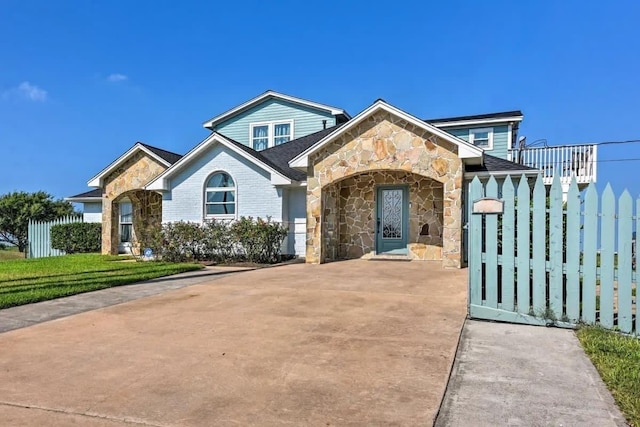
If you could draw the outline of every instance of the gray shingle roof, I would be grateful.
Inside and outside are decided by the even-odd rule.
[[[510,117],[519,116],[523,116],[522,111],[518,110],[514,110],[512,111],[507,111],[503,112],[493,113],[474,115],[460,116],[444,118],[430,119],[424,119],[425,122],[433,124],[435,123],[450,122],[470,120],[495,119],[505,118]]]
[[[140,142],[138,143],[151,151],[155,154],[171,164],[173,164],[179,160],[182,156],[182,155],[175,153],[156,147]]]
[[[100,189],[94,189],[89,191],[72,196],[68,197],[71,198],[101,198],[102,196],[102,190]]]
[[[533,172],[538,170],[533,168],[517,163],[490,155],[484,153],[484,160],[483,165],[470,165],[466,166],[466,172],[493,172],[516,171],[529,171]]]
[[[306,173],[289,167],[289,161],[322,139],[330,133],[339,128],[342,125],[337,125],[291,141],[286,143],[260,151],[257,151],[247,146],[224,135],[223,136],[239,148],[252,156],[290,179],[297,181],[306,181]]]

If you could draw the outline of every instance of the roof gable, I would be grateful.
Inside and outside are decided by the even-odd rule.
[[[102,187],[104,178],[108,176],[112,172],[122,164],[128,160],[137,153],[141,151],[165,167],[170,166],[181,156],[140,142],[138,142],[117,159],[110,164],[95,176],[88,181],[88,186],[93,187]]]
[[[145,187],[147,190],[158,190],[165,191],[169,190],[168,179],[203,154],[208,148],[214,144],[220,144],[241,156],[257,166],[270,173],[271,177],[271,183],[274,185],[284,185],[291,184],[292,180],[280,166],[258,152],[247,146],[226,137],[216,132],[212,133],[184,156],[161,174],[149,182]]]
[[[430,133],[444,140],[454,144],[458,147],[458,156],[463,159],[476,159],[481,163],[483,150],[434,126],[419,119],[389,104],[382,100],[378,100],[373,104],[342,126],[336,129],[321,140],[298,155],[288,163],[291,167],[304,169],[308,166],[308,156],[318,151],[372,115],[380,111],[385,111],[402,119],[418,127],[426,130]]]
[[[213,118],[203,123],[204,128],[212,129],[217,125],[224,121],[228,120],[234,116],[242,113],[266,101],[274,99],[311,108],[328,112],[335,116],[342,115],[348,120],[350,117],[347,112],[340,108],[330,106],[283,94],[269,90],[260,95]]]

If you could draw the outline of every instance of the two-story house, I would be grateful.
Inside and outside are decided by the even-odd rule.
[[[422,120],[379,99],[353,118],[343,109],[269,91],[204,122],[211,133],[186,154],[180,155],[139,142],[88,181],[88,185],[96,189],[66,199],[84,204],[85,221],[101,221],[103,226],[102,253],[117,253],[125,243],[135,239],[134,218],[144,218],[146,222],[232,220],[241,216],[269,217],[290,227],[284,250],[314,263],[341,259],[390,255],[421,260],[442,260],[444,267],[459,267],[462,262],[465,197],[466,184],[476,176],[485,179],[492,175],[500,179],[509,174],[533,176],[547,169],[548,165],[511,161],[531,157],[516,145],[518,128],[523,118],[521,111],[447,118]],[[562,166],[572,168],[570,155]],[[568,175],[584,172],[575,168]]]

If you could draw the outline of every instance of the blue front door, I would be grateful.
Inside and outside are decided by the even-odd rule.
[[[382,186],[377,189],[376,228],[376,254],[396,254],[401,255],[407,253],[408,233],[408,190],[407,186]]]

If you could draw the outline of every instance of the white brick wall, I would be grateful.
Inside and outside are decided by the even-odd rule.
[[[92,203],[83,203],[84,207],[83,208],[83,218],[84,222],[94,223],[98,223],[102,222],[102,202]]]
[[[223,171],[229,173],[236,183],[237,216],[270,217],[274,220],[281,221],[283,217],[283,189],[274,187],[271,183],[269,173],[263,170],[234,152],[218,144],[209,149],[178,173],[171,178],[171,191],[164,194],[162,218],[164,222],[186,221],[197,222],[202,222],[204,215],[204,185],[208,177],[215,171]]]

